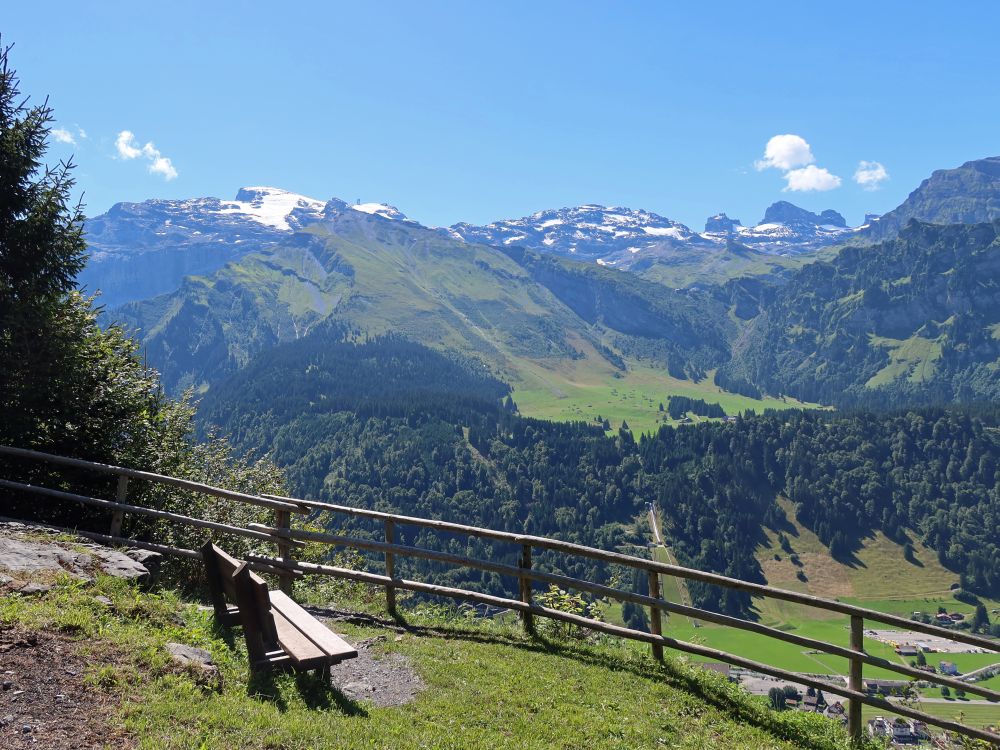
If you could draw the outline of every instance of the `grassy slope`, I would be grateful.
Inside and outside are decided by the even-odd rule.
[[[734,252],[724,249],[706,249],[695,252],[685,249],[670,256],[667,262],[657,262],[638,272],[642,277],[672,287],[685,287],[697,285],[722,284],[734,278],[753,276],[764,276],[789,272],[802,267],[816,258],[812,255],[788,256],[771,255],[752,251]]]
[[[351,641],[387,635],[377,651],[400,653],[409,659],[427,686],[414,703],[399,708],[379,708],[350,700],[307,677],[278,676],[248,688],[248,675],[241,639],[229,640],[213,627],[211,613],[183,603],[175,594],[145,594],[112,579],[99,579],[95,588],[66,581],[41,598],[0,597],[0,623],[71,632],[93,660],[88,680],[97,689],[119,693],[122,703],[119,720],[139,738],[141,748],[260,748],[289,750],[301,748],[621,748],[669,746],[676,748],[847,748],[844,732],[819,717],[775,713],[719,677],[671,660],[661,668],[633,645],[610,640],[592,644],[529,638],[507,625],[456,618],[440,609],[413,612],[408,631],[390,630],[391,622],[338,627]],[[218,689],[198,686],[191,675],[168,664],[161,645],[176,640],[209,649],[223,678]],[[109,608],[94,601],[97,592],[112,598]]]
[[[714,384],[711,374],[700,382],[674,378],[664,372],[635,362],[625,374],[616,371],[610,364],[588,360],[553,362],[549,368],[525,362],[526,375],[520,383],[515,384],[514,398],[521,413],[526,416],[562,421],[592,421],[598,416],[607,418],[615,431],[624,419],[636,435],[643,432],[654,432],[661,424],[678,424],[659,409],[659,404],[666,404],[670,395],[687,396],[722,405],[727,414],[734,415],[748,410],[757,411],[808,406],[792,399],[755,399],[724,391]]]

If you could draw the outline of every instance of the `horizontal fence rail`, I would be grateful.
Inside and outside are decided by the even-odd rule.
[[[83,536],[107,543],[131,545],[194,560],[199,554],[193,551],[120,536],[122,517],[128,513],[255,540],[274,546],[277,556],[250,555],[247,560],[256,570],[277,575],[283,589],[290,592],[293,579],[307,575],[322,575],[384,587],[388,611],[395,612],[398,589],[473,602],[517,612],[528,631],[533,629],[535,617],[547,618],[606,634],[650,644],[654,658],[662,658],[664,648],[704,657],[848,698],[848,729],[855,741],[863,735],[862,704],[1000,746],[1000,735],[936,716],[866,693],[861,673],[864,665],[882,668],[921,681],[964,691],[1000,703],[1000,693],[954,677],[932,673],[865,653],[863,642],[865,621],[872,621],[992,651],[1000,651],[1000,642],[970,633],[955,631],[840,602],[617,552],[608,551],[548,538],[277,495],[248,495],[177,478],[22,449],[0,446],[0,454],[116,475],[120,478],[116,500],[107,500],[0,478],[0,487],[109,510],[113,513],[109,533],[80,532]],[[660,577],[673,576],[841,614],[850,617],[850,648],[787,632],[755,622],[667,600],[662,596]],[[661,635],[661,612],[685,616],[763,636],[848,660],[847,686],[771,666],[738,655]],[[249,523],[246,528],[126,503],[129,478],[138,479],[274,510],[274,525]],[[533,601],[532,583],[548,584],[649,608],[649,633],[546,607]],[[402,578],[395,574],[396,560],[403,558],[421,559],[497,574],[517,581],[518,599]],[[648,595],[532,568],[532,550],[545,550],[640,570],[648,579]],[[507,543],[519,552],[516,566],[396,542],[399,525]],[[292,528],[291,514],[337,513],[382,522],[385,541]],[[295,551],[308,543],[366,551],[383,557],[385,574],[295,560]]]

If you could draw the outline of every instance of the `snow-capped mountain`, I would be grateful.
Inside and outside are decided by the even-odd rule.
[[[756,226],[746,227],[738,220],[721,214],[708,218],[705,232],[698,233],[681,223],[647,211],[618,207],[591,205],[543,211],[519,219],[501,220],[482,226],[461,223],[444,230],[450,235],[467,241],[498,245],[517,245],[570,258],[626,269],[660,255],[675,256],[680,249],[713,251],[734,241],[761,252],[776,254],[797,253],[836,243],[854,231],[837,212],[829,210],[817,215],[784,201],[769,207],[763,220]]]
[[[856,232],[856,228],[850,228],[842,215],[830,208],[817,215],[785,201],[779,201],[768,207],[761,222],[751,227],[746,227],[737,219],[731,219],[723,213],[709,218],[706,222],[704,237],[716,242],[723,242],[731,239],[759,251],[775,254],[794,254],[833,244]]]
[[[88,220],[85,229],[91,257],[78,282],[89,292],[101,291],[101,303],[110,309],[130,301],[153,297],[177,288],[184,277],[209,274],[230,262],[287,239],[293,233],[318,222],[335,223],[342,219],[415,223],[391,205],[374,202],[351,204],[335,198],[324,201],[273,187],[243,187],[231,201],[211,197],[179,200],[148,200],[141,203],[118,203],[106,213]],[[835,210],[814,214],[784,201],[769,207],[762,222],[749,228],[721,213],[710,218],[701,234],[681,223],[648,211],[591,204],[543,211],[518,219],[497,221],[484,226],[462,223],[436,231],[465,242],[525,248],[624,270],[646,271],[654,266],[699,268],[724,262],[735,243],[761,253],[789,255],[840,242],[855,232]]]
[[[467,241],[496,245],[518,245],[583,261],[597,262],[602,265],[627,267],[635,255],[652,246],[676,247],[706,245],[707,241],[683,224],[644,210],[588,204],[576,207],[541,211],[524,218],[498,221],[484,226],[459,223],[446,230],[450,235]]]
[[[285,239],[293,232],[347,210],[352,210],[386,219],[407,220],[403,214],[391,206],[375,203],[352,205],[337,199],[324,201],[273,187],[244,187],[238,191],[234,200],[222,200],[212,197],[178,200],[153,199],[138,203],[118,203],[104,214],[87,220],[85,231],[91,257],[77,282],[89,292],[101,291],[100,302],[109,308],[134,300],[149,298],[175,289],[185,276],[207,274],[232,261]]]

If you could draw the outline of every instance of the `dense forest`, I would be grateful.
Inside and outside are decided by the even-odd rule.
[[[755,581],[764,581],[755,554],[765,526],[781,530],[786,521],[775,499],[780,493],[795,502],[799,520],[818,534],[836,556],[848,557],[865,536],[878,529],[901,542],[917,536],[936,549],[943,563],[961,573],[965,588],[995,595],[1000,589],[1000,549],[991,532],[1000,522],[1000,438],[989,421],[956,411],[926,410],[877,415],[787,411],[677,428],[666,427],[637,441],[626,429],[611,437],[594,425],[544,422],[517,416],[501,382],[439,353],[395,336],[363,341],[334,340],[340,333],[332,328],[276,350],[206,398],[202,411],[205,422],[232,434],[239,448],[270,456],[287,471],[290,489],[307,497],[555,537],[584,544],[641,551],[648,541],[638,520],[647,501],[663,508],[667,534],[684,564]],[[693,595],[699,603],[725,612],[746,613],[752,604],[744,594],[695,585]],[[513,585],[490,574],[475,574],[430,566],[435,579],[500,593]],[[576,575],[607,576],[597,564],[543,555],[540,565]],[[447,549],[514,560],[514,550],[495,549],[482,541],[447,540]],[[389,408],[346,408],[349,401],[364,405],[375,392]],[[365,529],[339,518],[322,521],[336,528]],[[403,531],[405,542],[434,543],[414,532]],[[445,409],[439,404],[450,393],[463,394]]]
[[[670,396],[666,410],[671,419],[681,419],[689,413],[712,418],[725,418],[727,415],[721,405],[716,403],[709,403],[702,399],[698,399],[682,396]]]

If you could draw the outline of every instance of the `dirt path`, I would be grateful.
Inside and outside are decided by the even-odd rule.
[[[83,679],[94,657],[81,655],[81,643],[56,634],[0,628],[0,748],[10,749],[34,747],[49,750],[87,750],[106,747],[133,748],[135,743],[119,730],[113,729],[109,720],[116,707],[116,701],[112,696],[88,687]]]

